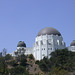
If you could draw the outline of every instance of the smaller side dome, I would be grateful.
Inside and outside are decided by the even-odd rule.
[[[26,47],[26,43],[25,45],[24,41],[19,41],[18,45],[16,46],[19,47]]]
[[[75,41],[74,39],[70,45],[71,46],[75,46]]]

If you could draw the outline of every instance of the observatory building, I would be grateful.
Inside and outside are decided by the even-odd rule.
[[[56,50],[57,49],[62,49],[66,48],[65,43],[63,40],[63,38],[60,32],[54,28],[50,27],[46,27],[48,28],[45,28],[41,30],[40,31],[37,35],[35,39],[35,40],[34,44],[32,48],[27,48],[25,43],[22,41],[21,41],[18,43],[16,51],[15,50],[12,54],[13,56],[17,56],[23,54],[28,55],[29,54],[33,54],[33,55],[36,60],[40,60],[44,58],[45,57],[51,58],[50,57],[50,53]]]
[[[66,47],[64,41],[63,42],[63,37],[62,37],[60,32],[57,30],[53,28],[49,27],[47,28],[45,28],[41,30],[40,31],[35,39],[35,43],[33,49],[33,54],[36,60],[40,60],[44,58],[45,57],[51,58],[50,57],[50,53],[56,50],[57,49],[64,49]]]
[[[75,52],[75,40],[73,40],[68,48],[68,50],[73,51],[71,52]]]
[[[26,55],[33,54],[33,48],[27,48],[25,43],[23,42],[25,41],[19,41],[19,43],[18,43],[16,51],[15,50],[12,54],[12,56],[15,56],[16,57],[21,55],[24,54]]]

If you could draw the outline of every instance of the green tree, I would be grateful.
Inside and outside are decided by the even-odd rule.
[[[34,60],[34,56],[31,54],[30,53],[29,58]]]
[[[5,60],[3,56],[1,59],[0,57],[0,75],[8,75],[8,74],[7,63],[6,65]]]
[[[64,70],[72,71],[74,68],[75,70],[75,68],[72,67],[75,66],[75,60],[74,56],[75,58],[75,53],[67,50],[68,49],[63,49],[61,50],[56,50],[56,51],[51,53],[51,58],[50,58],[52,65],[57,67],[61,67],[61,69],[66,69]]]
[[[60,69],[60,67],[58,68],[54,67],[50,73],[50,75],[69,75],[67,71],[63,69]]]
[[[24,54],[20,56],[18,56],[16,60],[18,61],[16,62],[20,62],[20,65],[26,67],[27,63],[27,56],[25,56]]]
[[[38,64],[41,70],[46,72],[50,71],[51,65],[50,64],[50,60],[48,58],[44,57],[42,60],[38,61],[36,61],[36,64]]]
[[[64,70],[65,73],[65,71],[72,72],[70,71],[75,71],[75,52],[68,51],[67,49],[59,49],[61,50],[57,50],[51,53],[51,58],[50,59],[46,58],[41,59],[43,60],[37,61],[36,60],[36,64],[38,64],[41,70],[45,72],[52,72],[53,70],[57,70],[61,72]],[[60,69],[59,70],[59,68],[60,68]]]
[[[12,58],[13,57],[9,54],[8,53],[5,57],[5,60],[11,60]]]
[[[26,68],[22,66],[18,66],[16,67],[11,69],[10,72],[11,75],[30,75],[29,72],[25,69]]]

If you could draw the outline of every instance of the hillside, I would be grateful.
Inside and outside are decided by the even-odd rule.
[[[51,53],[51,58],[49,59],[45,57],[45,58],[39,61],[35,61],[34,57],[32,56],[34,55],[27,55],[29,56],[22,55],[17,57],[13,57],[10,55],[9,54],[4,57],[1,57],[0,60],[0,75],[75,75],[75,52],[68,51],[67,49],[62,49],[64,50],[56,50],[56,51]]]

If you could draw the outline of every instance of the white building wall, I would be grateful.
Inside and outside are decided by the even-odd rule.
[[[68,49],[70,51],[75,52],[75,46],[69,46]]]
[[[64,42],[62,36],[54,35],[40,35],[42,36],[38,36],[35,38],[35,42],[33,48],[19,47],[16,48],[18,49],[11,54],[15,56],[16,56],[24,54],[26,55],[30,54],[34,54],[33,55],[36,60],[40,60],[44,58],[45,57],[51,58],[50,57],[51,52],[55,51],[57,49],[64,49],[66,47]],[[17,53],[17,55],[14,54]]]
[[[25,50],[26,50],[24,54],[27,55],[29,54],[33,54],[33,48],[25,48]]]
[[[26,55],[33,54],[33,48],[20,47],[17,47],[17,51],[16,49],[11,55],[17,57],[19,55],[25,54]],[[15,53],[16,53],[16,54],[15,55]]]
[[[35,40],[34,49],[33,50],[33,54],[36,60],[40,60],[44,58],[45,57],[51,58],[50,57],[50,53],[56,50],[57,49],[64,49],[65,48],[65,44],[63,40],[62,36],[54,35],[40,35],[42,36],[37,36]]]

